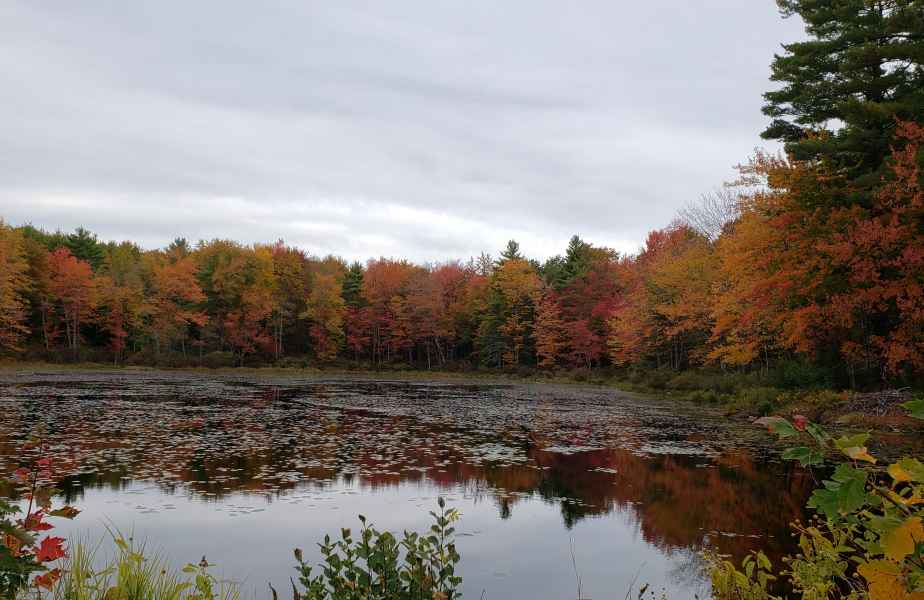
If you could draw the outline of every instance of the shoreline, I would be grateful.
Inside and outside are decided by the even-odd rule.
[[[546,373],[537,371],[506,372],[446,370],[345,368],[341,366],[307,367],[251,366],[231,367],[120,365],[87,362],[75,363],[20,362],[0,361],[0,374],[19,373],[105,372],[118,373],[166,373],[222,376],[251,376],[340,377],[360,380],[419,381],[520,385],[561,385],[604,388],[639,397],[655,397],[718,410],[731,419],[750,421],[771,414],[791,417],[800,413],[823,424],[884,433],[924,433],[924,424],[895,409],[900,399],[908,400],[915,396],[911,390],[888,390],[870,393],[833,390],[829,388],[798,388],[783,390],[768,387],[750,386],[734,391],[717,392],[715,377],[694,373],[693,384],[680,389],[668,389],[608,373],[590,371]],[[884,410],[868,411],[856,406],[855,398],[889,393],[896,398]],[[718,379],[723,386],[731,381],[735,375],[723,375]],[[652,371],[644,374],[648,377],[658,372]],[[696,381],[695,376],[701,376],[704,380]]]

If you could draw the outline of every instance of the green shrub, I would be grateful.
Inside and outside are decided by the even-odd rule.
[[[577,382],[586,382],[590,379],[591,374],[590,370],[586,368],[574,368],[569,373],[569,378]]]
[[[649,373],[643,382],[643,385],[646,385],[651,388],[657,390],[666,390],[673,373],[665,370],[656,370]]]
[[[780,363],[771,371],[770,378],[773,384],[778,387],[792,389],[803,388],[827,388],[834,387],[835,376],[829,369],[811,364],[805,361],[787,360]]]
[[[755,407],[761,415],[766,415],[773,411],[778,404],[782,390],[772,387],[754,387],[742,389],[737,395],[743,403],[749,406]]]
[[[275,362],[274,366],[278,368],[289,369],[300,369],[308,367],[308,361],[302,357],[283,357]]]
[[[666,389],[681,391],[710,390],[720,395],[728,395],[733,394],[739,389],[755,385],[757,382],[753,381],[746,375],[723,372],[703,371],[696,371],[690,370],[678,373],[672,376],[666,384]]]
[[[671,390],[686,391],[698,390],[704,387],[703,377],[699,374],[693,371],[684,371],[672,376],[666,383],[666,387]]]
[[[694,402],[704,404],[719,404],[722,400],[722,396],[713,390],[695,390],[688,395],[688,399]]]
[[[793,391],[782,393],[779,398],[780,404],[787,404],[798,405],[803,408],[825,409],[842,403],[849,399],[849,394],[846,392],[837,392],[832,390],[820,389],[821,390],[799,391]]]
[[[317,567],[320,573],[313,576],[314,569],[305,562],[300,548],[295,551],[301,591],[293,590],[295,597],[304,600],[363,600],[371,598],[394,600],[453,600],[462,596],[458,589],[462,580],[454,570],[461,557],[455,548],[453,523],[459,519],[458,510],[446,508],[444,500],[439,498],[439,512],[430,512],[435,521],[427,533],[419,534],[405,531],[400,542],[393,533],[378,531],[360,515],[362,526],[359,539],[354,539],[349,529],[342,529],[340,541],[332,541],[328,535],[320,545],[324,563]],[[272,590],[274,599],[279,597],[276,591]]]
[[[202,357],[202,366],[210,368],[223,368],[236,366],[238,363],[237,357],[232,352],[220,351],[212,351]]]

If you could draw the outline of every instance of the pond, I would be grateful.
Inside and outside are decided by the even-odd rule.
[[[284,590],[293,571],[292,548],[302,547],[309,558],[318,559],[316,541],[345,527],[357,528],[359,513],[388,530],[424,529],[440,495],[462,512],[458,541],[465,598],[574,600],[579,577],[585,599],[623,598],[630,586],[646,584],[677,599],[709,592],[699,552],[707,547],[739,557],[758,547],[775,556],[792,548],[787,524],[799,517],[812,485],[810,475],[783,462],[766,431],[700,407],[603,388],[544,384],[502,384],[465,381],[398,381],[361,378],[117,370],[0,373],[0,476],[7,476],[17,467],[17,448],[40,423],[62,476],[58,488],[83,512],[74,522],[59,522],[58,533],[100,537],[109,525],[143,540],[178,564],[208,558],[219,574],[242,582],[248,597],[268,597],[268,582]]]

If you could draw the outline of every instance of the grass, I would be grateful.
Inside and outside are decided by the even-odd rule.
[[[179,570],[172,568],[164,558],[155,553],[148,553],[144,544],[138,544],[130,538],[126,539],[117,532],[110,531],[110,538],[115,549],[115,554],[105,561],[97,560],[102,543],[91,543],[85,540],[78,540],[70,545],[69,554],[60,567],[61,576],[50,590],[32,588],[22,593],[17,600],[240,600],[240,591],[236,584],[218,579],[209,572],[207,563],[186,566]]]

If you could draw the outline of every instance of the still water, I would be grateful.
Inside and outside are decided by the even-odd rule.
[[[705,409],[598,387],[413,381],[138,371],[10,372],[0,374],[0,476],[7,476],[17,467],[17,447],[40,425],[53,451],[65,498],[83,511],[74,522],[60,522],[56,534],[100,537],[106,525],[131,533],[179,564],[207,557],[221,575],[241,581],[249,597],[267,598],[267,581],[284,590],[293,571],[292,548],[300,547],[317,559],[316,540],[357,524],[356,516],[363,513],[381,529],[424,529],[440,495],[462,512],[458,541],[465,598],[574,600],[579,576],[585,599],[622,599],[633,582],[684,599],[709,592],[699,553],[706,547],[739,557],[758,547],[773,555],[792,548],[787,525],[799,516],[813,483],[807,474],[782,462],[765,431]]]

